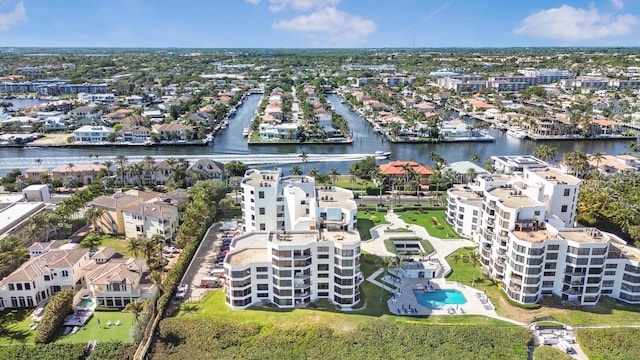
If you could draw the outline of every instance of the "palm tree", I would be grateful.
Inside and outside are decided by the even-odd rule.
[[[393,265],[396,271],[396,273],[393,281],[392,286],[395,287],[395,284],[400,275],[400,269],[402,265],[403,265],[405,261],[404,260],[401,256],[397,255],[395,256],[397,257],[393,258]]]
[[[42,164],[43,160],[39,158],[38,158],[36,159],[35,160],[36,164],[39,166]]]
[[[134,237],[136,238],[129,238],[128,241],[128,247],[127,245],[128,251],[135,257],[137,257],[144,252],[142,238],[138,237]]]
[[[385,176],[376,168],[372,174],[372,177],[376,186],[378,187],[379,191],[379,205],[382,205],[382,195],[384,184]]]
[[[452,257],[452,261],[453,261],[456,268],[455,270],[454,268],[455,281],[458,282],[458,281],[457,274],[458,276],[457,269],[457,265],[458,263],[462,258],[463,257],[459,254],[454,254]]]
[[[467,182],[469,182],[473,181],[478,174],[476,170],[474,168],[470,168],[468,169],[466,174],[467,178]]]
[[[596,162],[596,168],[600,168],[599,167],[600,162],[605,158],[604,152],[599,151],[593,154],[592,155],[590,160],[592,160]]]
[[[160,248],[160,244],[156,239],[152,238],[143,238],[141,247],[145,258],[150,259],[153,257],[159,252]]]
[[[571,170],[571,172],[577,176],[582,176],[587,169],[588,165],[587,156],[583,153],[579,151],[573,151],[564,154],[562,158],[561,162]]]
[[[304,163],[305,165],[308,161],[308,157],[309,157],[307,153],[306,153],[303,149],[299,155],[298,155],[300,158],[303,164],[303,168],[304,167]]]
[[[144,311],[145,307],[143,302],[139,300],[136,300],[126,305],[124,312],[128,312],[132,314],[133,315],[132,320],[132,324],[138,324],[139,320],[140,314]]]
[[[156,286],[158,289],[161,295],[163,290],[161,284],[162,286],[162,272],[158,271],[152,271],[149,275],[148,277],[152,284]]]
[[[475,153],[470,157],[470,161],[475,162],[480,162],[481,160],[481,159],[478,153],[477,152]]]
[[[389,270],[389,268],[393,262],[392,258],[388,256],[384,256],[386,257],[382,257],[383,264],[385,271],[385,279],[388,274]],[[380,295],[379,299],[380,303],[382,300],[384,289],[384,280],[382,283]]]
[[[10,253],[11,262],[14,269],[17,269],[24,261],[25,260],[29,258],[30,254],[27,248],[23,246],[16,246]]]
[[[312,178],[316,179],[320,173],[320,170],[316,167],[315,167],[311,169],[309,173],[309,176],[314,177]]]
[[[557,154],[557,148],[553,146],[544,144],[540,144],[542,145],[537,146],[534,152],[534,156],[546,162],[553,160]]]
[[[95,231],[101,231],[102,233],[102,229],[98,227],[98,220],[99,220],[104,216],[106,212],[104,208],[100,208],[92,207],[90,209],[85,212],[85,217],[88,222],[91,222]]]
[[[332,180],[332,184],[336,184],[335,183],[339,175],[339,173],[338,169],[334,168],[331,168],[329,172],[329,176],[330,176]]]
[[[471,264],[473,269],[473,275],[471,287],[475,286],[475,281],[476,277],[475,276],[475,272],[476,268],[480,261],[478,253],[474,250],[467,254],[467,259],[466,257],[467,262]]]
[[[103,164],[105,166],[107,170],[107,173],[110,177],[112,173],[111,168],[112,167],[114,163],[113,162],[109,160],[105,160]]]
[[[303,174],[303,173],[299,165],[295,164],[294,164],[289,171],[290,174],[293,175],[298,176]]]
[[[121,177],[121,182],[123,186],[124,184],[124,175],[126,171],[126,165],[128,161],[128,159],[123,155],[118,155],[115,160],[116,165],[118,166],[118,170],[116,170],[120,173]]]

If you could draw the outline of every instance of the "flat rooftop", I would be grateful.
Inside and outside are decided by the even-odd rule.
[[[581,180],[574,176],[566,174],[561,171],[557,169],[551,168],[546,168],[544,169],[535,169],[531,170],[531,173],[536,174],[542,178],[548,181],[553,182],[560,184],[564,183],[570,185],[575,185],[580,184]]]
[[[320,207],[328,208],[337,207],[343,208],[349,210],[353,210],[357,208],[357,204],[353,199],[353,193],[349,190],[333,187],[335,186],[321,186],[316,188],[317,190],[317,200]]]
[[[0,234],[5,232],[17,225],[21,222],[26,220],[29,216],[33,214],[42,208],[44,208],[44,203],[40,202],[21,202],[6,207],[0,211]]]
[[[242,182],[254,187],[274,187],[277,185],[280,174],[279,170],[255,170],[247,172],[243,178]]]
[[[471,199],[482,199],[482,196],[477,192],[470,189],[466,189],[462,186],[457,185],[449,190],[449,194],[462,198]]]
[[[509,208],[514,208],[536,206],[541,204],[525,195],[514,195],[517,193],[517,189],[511,188],[502,188],[498,187],[488,192],[493,196],[498,197],[503,205]]]
[[[532,243],[541,243],[547,240],[555,240],[559,238],[547,230],[541,229],[542,230],[526,231],[512,231],[513,235],[520,240]]]
[[[608,258],[616,258],[614,257],[622,258],[626,258],[633,261],[640,261],[640,249],[633,247],[625,245],[612,242],[610,245]],[[611,255],[615,252],[616,254]]]
[[[225,262],[232,266],[240,266],[258,262],[271,262],[271,257],[270,259],[266,246],[261,248],[250,248],[242,249],[231,252],[228,253],[225,259]]]
[[[576,231],[562,230],[558,232],[559,236],[564,239],[576,242],[587,243],[600,243],[609,241],[608,237],[604,237],[600,231],[596,229],[592,228],[585,228]]]

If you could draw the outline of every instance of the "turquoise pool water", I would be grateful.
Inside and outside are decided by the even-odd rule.
[[[94,302],[90,299],[81,299],[76,305],[77,308],[90,308],[94,306]]]
[[[448,305],[458,305],[465,304],[467,301],[463,294],[457,290],[437,290],[428,292],[421,290],[414,290],[414,294],[419,304],[426,307],[438,309],[442,308]]]

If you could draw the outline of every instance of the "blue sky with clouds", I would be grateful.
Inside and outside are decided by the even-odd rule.
[[[250,47],[269,48],[350,47],[412,47],[440,47],[571,46],[640,46],[640,0],[553,1],[549,0],[255,0],[0,0],[0,46],[103,47]]]

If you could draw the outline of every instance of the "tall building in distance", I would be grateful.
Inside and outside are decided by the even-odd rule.
[[[357,208],[352,191],[333,186],[316,186],[314,179],[308,176],[285,176],[278,170],[248,170],[242,181],[242,215],[246,232],[233,240],[224,262],[226,280],[226,301],[229,306],[241,309],[260,302],[268,302],[283,308],[304,306],[321,299],[326,299],[348,309],[360,301],[360,284],[363,279],[360,269],[360,236],[356,229],[357,219]]]

